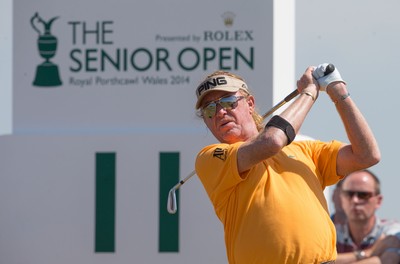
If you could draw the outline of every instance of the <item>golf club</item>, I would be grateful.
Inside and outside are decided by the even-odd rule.
[[[173,187],[170,190],[168,195],[167,204],[167,211],[171,214],[175,214],[177,210],[176,191],[177,190],[187,181],[197,173],[194,169],[189,175],[178,183]],[[267,112],[261,117],[264,119],[269,116],[285,104],[290,101],[299,94],[298,90],[296,89],[287,96],[281,101],[274,106]],[[330,64],[326,67],[324,75],[327,75],[331,73],[335,70],[335,66],[332,64]]]

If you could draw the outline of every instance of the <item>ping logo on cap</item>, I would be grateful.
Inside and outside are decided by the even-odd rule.
[[[221,77],[212,78],[208,79],[199,85],[196,91],[197,91],[197,95],[198,97],[201,96],[202,93],[217,86],[224,85],[228,84],[227,83],[226,77],[223,76]]]
[[[222,75],[216,75],[211,77],[210,77],[203,81],[196,89],[197,102],[195,106],[197,110],[200,106],[204,96],[209,92],[214,90],[217,91],[224,91],[233,93],[240,90],[244,90],[248,93],[247,85],[241,80],[230,76]]]

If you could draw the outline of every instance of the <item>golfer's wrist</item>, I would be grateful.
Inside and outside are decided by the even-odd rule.
[[[308,91],[303,91],[299,94],[302,95],[304,95],[309,97],[313,102],[315,102],[317,98],[317,93],[313,92],[315,93]]]
[[[336,104],[337,104],[347,99],[350,95],[350,94],[346,88],[345,84],[341,83],[339,83],[333,87],[330,88],[327,92],[331,100]]]

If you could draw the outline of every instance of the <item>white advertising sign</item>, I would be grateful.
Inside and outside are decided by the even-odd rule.
[[[192,126],[194,119],[195,89],[204,76],[219,68],[243,75],[265,109],[272,104],[272,2],[260,1],[250,4],[240,1],[229,2],[201,1],[125,1],[119,0],[110,2],[86,1],[35,1],[19,0],[14,2],[14,109],[13,118],[15,133],[68,132],[102,131],[107,132],[130,131],[158,125],[176,127]]]

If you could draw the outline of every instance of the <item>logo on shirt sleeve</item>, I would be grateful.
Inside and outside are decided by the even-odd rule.
[[[226,154],[227,150],[225,149],[220,148],[216,148],[214,151],[213,156],[214,157],[221,159],[223,161],[227,160],[226,159]]]

